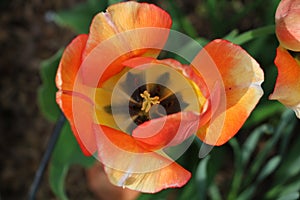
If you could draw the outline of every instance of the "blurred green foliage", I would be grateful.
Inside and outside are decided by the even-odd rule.
[[[199,143],[193,143],[192,147],[177,161],[192,172],[193,176],[187,185],[178,189],[168,189],[155,194],[143,194],[139,196],[138,200],[159,199],[167,199],[171,197],[179,200],[208,199],[216,200],[225,199],[233,200],[262,199],[282,199],[286,200],[299,199],[300,183],[300,138],[299,131],[300,125],[293,112],[284,108],[280,103],[267,100],[273,89],[277,74],[273,61],[275,57],[275,51],[278,44],[274,32],[274,16],[279,0],[264,0],[245,1],[233,0],[229,2],[224,0],[204,0],[198,6],[196,12],[207,15],[208,22],[211,26],[212,35],[208,38],[199,37],[199,34],[187,16],[175,1],[166,1],[162,3],[163,8],[169,12],[173,20],[173,29],[183,32],[193,38],[203,46],[212,38],[224,38],[242,46],[259,62],[265,73],[265,80],[263,87],[265,94],[260,102],[240,132],[240,134],[247,134],[247,137],[238,136],[230,140],[228,144],[214,148],[210,155],[201,160],[197,157],[199,148]],[[70,127],[66,124],[62,131],[59,141],[54,152],[50,166],[50,184],[55,194],[61,199],[67,199],[65,193],[64,180],[70,166],[74,164],[80,164],[85,167],[90,166],[95,160],[83,156],[74,137],[71,132]],[[117,0],[89,0],[71,9],[55,13],[54,19],[58,24],[72,28],[76,33],[88,33],[88,29],[93,16],[100,11],[104,11],[109,4],[120,2]],[[39,92],[39,101],[41,110],[49,120],[54,121],[59,117],[59,110],[55,100],[55,75],[62,51],[61,49],[55,56],[41,63],[41,75],[43,82]],[[255,11],[262,27],[242,33],[237,29],[240,22]],[[232,11],[229,18],[227,10]]]

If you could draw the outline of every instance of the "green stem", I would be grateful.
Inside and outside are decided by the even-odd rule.
[[[267,26],[264,27],[251,30],[241,34],[230,41],[232,42],[239,45],[243,45],[243,44],[252,40],[256,38],[262,37],[267,35],[274,34],[275,32],[275,25],[271,25]]]

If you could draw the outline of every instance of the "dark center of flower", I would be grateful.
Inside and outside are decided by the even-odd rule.
[[[146,121],[167,115],[175,113],[180,112],[182,108],[179,101],[180,95],[175,95],[172,91],[165,87],[159,84],[155,84],[146,84],[141,86],[135,90],[131,96],[131,99],[129,103],[129,112],[132,119],[135,123],[137,125],[141,124]]]

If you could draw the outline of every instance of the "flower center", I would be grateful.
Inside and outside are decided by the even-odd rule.
[[[183,102],[181,94],[176,94],[166,87],[159,84],[151,83],[140,86],[136,89],[132,94],[130,98],[129,105],[129,113],[131,117],[135,124],[134,126],[139,125],[149,120],[161,117],[179,112],[184,109],[187,104],[181,103],[179,102]]]
[[[159,98],[158,96],[152,97],[150,97],[150,93],[146,90],[144,92],[139,95],[143,98],[144,98],[142,105],[142,106],[141,110],[146,112],[147,113],[148,113],[152,105],[158,104],[160,103]]]

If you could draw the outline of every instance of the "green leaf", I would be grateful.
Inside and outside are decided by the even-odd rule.
[[[41,63],[40,75],[43,83],[40,87],[38,91],[38,102],[40,109],[43,114],[49,121],[53,121],[53,122],[57,120],[60,112],[58,106],[56,102],[56,97],[55,97],[57,89],[55,83],[55,78],[58,65],[61,58],[62,52],[64,50],[60,49],[55,55]]]
[[[196,181],[198,186],[197,189],[198,198],[201,199],[206,199],[207,181],[207,165],[209,160],[209,156],[206,156],[205,158],[201,160],[196,170]]]
[[[259,175],[256,180],[256,182],[260,182],[261,181],[271,174],[272,173],[273,173],[276,168],[277,168],[280,163],[281,159],[281,156],[276,156],[272,158],[265,164],[265,165]]]
[[[108,5],[110,5],[122,2],[122,0],[108,0]]]
[[[61,134],[57,143],[54,150],[50,164],[50,169],[49,180],[51,188],[58,198],[63,199],[63,200],[67,199],[65,192],[64,184],[65,178],[70,166],[74,164],[79,164],[84,167],[90,167],[95,161],[94,157],[88,157],[84,156],[74,136],[68,123],[66,123],[62,129]]]
[[[258,38],[271,34],[275,34],[275,26],[273,25],[268,25],[270,26],[263,27],[248,31],[232,39],[231,42],[236,43],[234,44],[242,45],[256,38]]]
[[[87,2],[83,3],[80,4],[69,10],[60,11],[56,13],[54,13],[53,20],[59,25],[68,27],[72,29],[78,33],[88,33],[90,24],[92,19],[98,12],[103,11],[104,11],[107,6],[107,1],[105,0],[88,0]]]
[[[68,200],[68,199],[65,193],[65,189],[64,185],[66,176],[69,169],[69,166],[58,166],[50,165],[49,174],[50,179],[49,180],[50,186],[52,190],[57,197],[62,200]]]
[[[267,125],[262,125],[254,130],[249,136],[245,142],[242,147],[242,160],[243,166],[246,166],[259,141],[259,140],[263,134],[268,132],[272,132],[272,127]]]
[[[257,125],[258,125],[265,120],[266,120],[277,114],[283,113],[282,112],[287,109],[280,103],[275,101],[269,101],[268,99],[268,102],[261,104],[258,105],[253,111],[251,115],[246,122],[243,127],[244,128],[249,128],[254,127]]]
[[[222,197],[219,189],[217,185],[213,182],[210,186],[208,192],[211,200],[222,200]]]
[[[292,193],[280,196],[277,200],[298,200],[300,197],[300,196],[299,192],[294,192]]]
[[[231,189],[228,195],[228,199],[236,199],[236,197],[241,186],[241,184],[243,176],[243,167],[241,149],[239,143],[238,143],[236,138],[231,138],[233,139],[229,140],[229,144],[232,146],[234,154],[235,163],[235,172],[232,179]]]
[[[251,166],[250,169],[248,176],[244,178],[244,182],[247,186],[254,179],[256,175],[259,171],[261,167],[264,163],[267,158],[268,155],[272,149],[276,144],[284,132],[284,130],[290,126],[294,126],[293,120],[294,121],[295,120],[292,111],[288,110],[282,114],[281,120],[277,128],[276,126],[275,132],[272,138],[266,143],[264,147],[259,153],[256,157]]]

